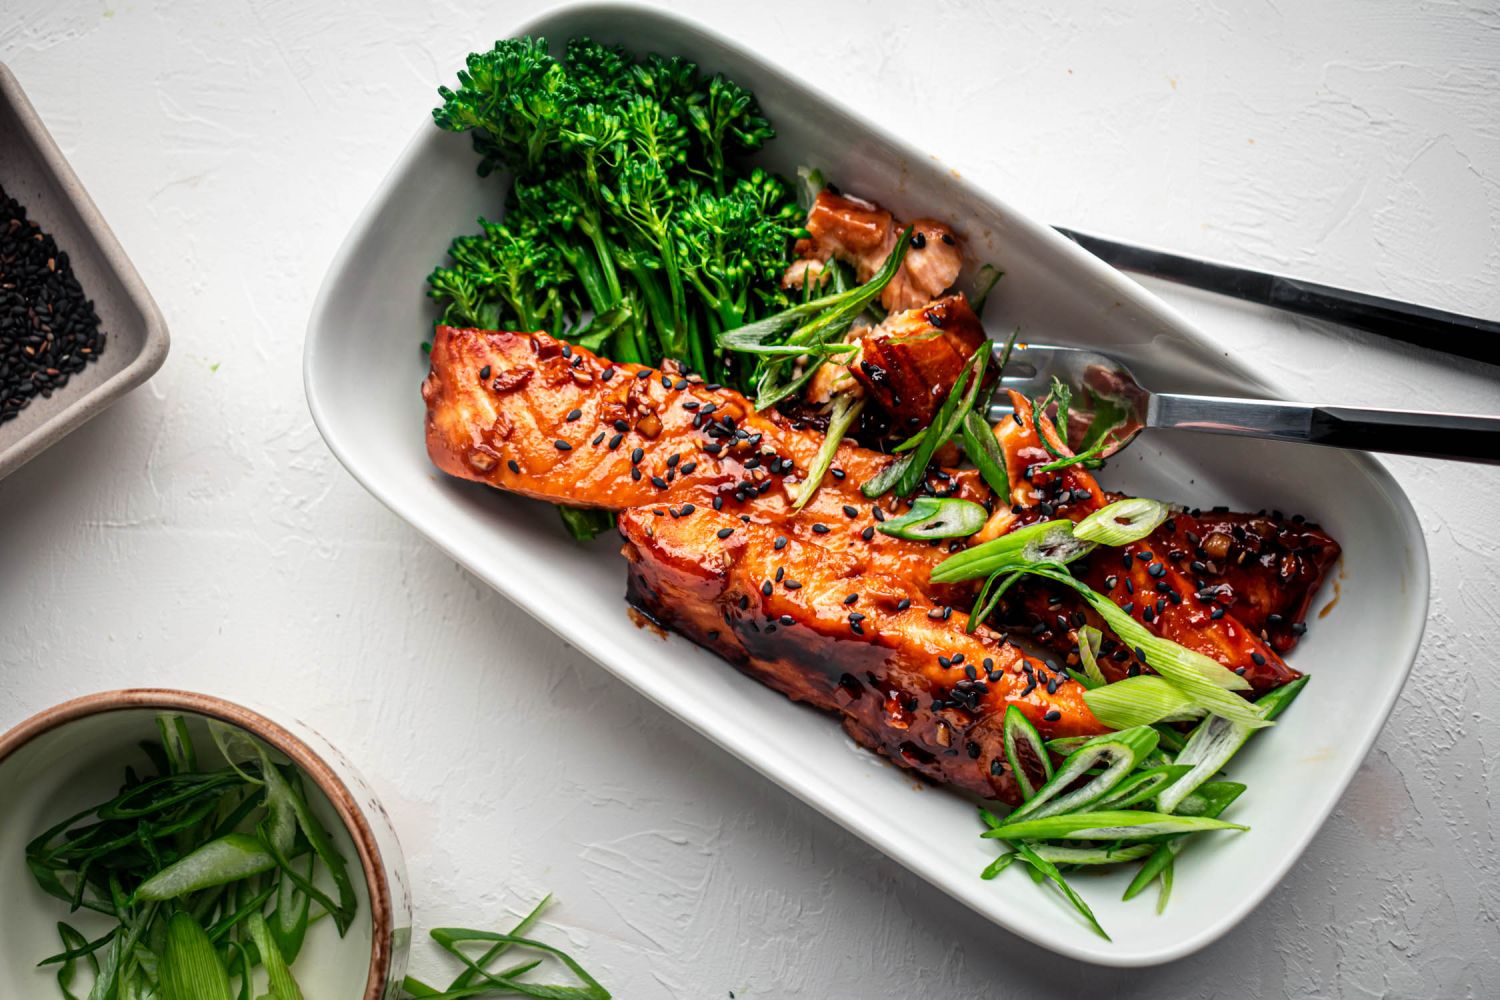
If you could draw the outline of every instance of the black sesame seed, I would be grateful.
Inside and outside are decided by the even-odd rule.
[[[611,450],[617,449],[623,440],[623,434],[616,433],[608,440],[607,447]]]
[[[653,475],[651,478],[651,482],[659,489],[666,489],[668,484],[660,475]]]
[[[601,371],[600,376],[601,381],[606,382],[610,381],[613,377],[616,369],[612,366],[608,366]]]
[[[789,590],[796,590],[801,588],[802,584],[798,581],[788,578],[783,585]]]
[[[827,525],[820,523],[815,523],[812,527],[813,531],[818,534],[825,534],[829,533],[831,529]]]
[[[568,451],[572,450],[572,445],[564,440],[559,439],[554,442],[554,446],[557,450],[564,451]]]
[[[926,244],[926,238],[924,233],[917,231],[910,238],[910,244],[913,249],[919,250],[924,248]]]
[[[872,541],[875,531],[874,526],[866,526],[860,533],[861,539],[867,542]]]
[[[734,529],[729,527],[718,529],[717,536],[720,539],[725,539],[733,534]]]
[[[520,470],[518,463],[513,459],[507,460],[507,465],[511,472],[514,473],[519,474]]]
[[[605,437],[606,432],[600,431],[592,441],[591,444],[596,446],[603,442]]]
[[[773,591],[773,585],[771,581],[768,580],[763,582],[761,587],[761,591],[764,596],[770,596]]]
[[[872,507],[871,512],[873,518],[878,522],[885,522],[886,516],[882,508],[877,505]]]
[[[854,604],[858,599],[860,595],[856,592],[848,594],[844,597],[843,602],[845,605]]]
[[[784,536],[778,536],[774,542],[774,549],[779,551],[785,548],[788,543],[788,539]]]
[[[565,418],[567,422],[573,422],[579,419],[582,415],[582,410],[578,408],[574,408],[568,412]]]
[[[903,598],[896,604],[896,609],[899,611],[904,611],[910,608],[911,604],[911,600],[908,598]]]
[[[482,380],[487,380],[490,378],[492,369],[490,365],[484,365],[479,372],[479,378]]]
[[[1059,721],[1061,718],[1061,712],[1056,709],[1047,711],[1044,716],[1044,720],[1051,722]]]
[[[842,509],[846,516],[852,519],[858,517],[858,509],[851,505],[844,505]]]
[[[1258,652],[1252,652],[1251,657],[1254,663],[1258,666],[1264,666],[1266,663],[1266,659],[1264,655]]]
[[[795,619],[790,614],[784,614],[780,616],[779,622],[784,626],[790,626],[795,623]]]

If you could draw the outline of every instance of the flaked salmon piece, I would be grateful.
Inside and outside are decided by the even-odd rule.
[[[1313,598],[1341,554],[1341,546],[1319,526],[1299,517],[1288,518],[1280,512],[1234,513],[1221,508],[1210,511],[1195,510],[1176,514],[1151,536],[1150,542],[1181,567],[1185,564],[1204,598],[1231,611],[1239,621],[1265,638],[1280,653],[1289,653],[1306,631],[1305,621]]]
[[[896,222],[890,213],[871,202],[823,190],[818,194],[809,212],[806,225],[809,235],[796,243],[795,252],[798,257],[821,262],[836,258],[853,266],[859,283],[867,282],[887,260],[905,226]],[[963,258],[960,242],[951,227],[933,219],[918,219],[912,223],[911,243],[901,267],[883,291],[881,300],[887,311],[902,311],[926,304],[949,289],[960,273]],[[821,277],[800,261],[793,264],[782,280],[791,289]]]
[[[984,796],[1018,802],[1017,786],[1005,763],[1001,725],[1007,705],[1016,704],[1047,738],[1104,732],[1084,702],[1080,685],[983,626],[966,635],[967,614],[932,603],[902,579],[891,579],[850,549],[826,545],[827,535],[800,536],[787,531],[786,524],[753,511],[748,522],[726,509],[698,508],[685,515],[658,506],[626,510],[619,519],[630,565],[629,600],[649,616],[731,661],[753,677],[794,699],[840,715],[848,732],[862,744],[928,777]]]
[[[947,548],[889,537],[876,531],[877,518],[895,514],[892,500],[881,510],[858,490],[893,459],[847,442],[841,445],[819,491],[801,511],[791,509],[824,440],[821,432],[798,427],[775,410],[757,413],[741,393],[671,371],[614,363],[545,335],[440,327],[433,338],[430,372],[422,388],[427,405],[427,447],[434,464],[447,473],[550,502],[615,510],[654,504],[677,510],[713,506],[782,523],[788,537],[818,539],[825,550],[845,554],[938,600],[959,600],[966,589],[930,585],[930,570],[948,554]],[[937,471],[930,475],[927,491],[988,503],[991,493],[973,471]]]
[[[955,294],[891,316],[858,337],[859,353],[850,368],[873,399],[894,418],[898,429],[908,432],[927,426],[952,389],[966,362],[980,346],[990,343],[979,321],[963,294]]]
[[[1146,539],[1121,547],[1099,548],[1073,567],[1074,575],[1121,607],[1152,632],[1209,657],[1246,678],[1257,693],[1276,688],[1300,676],[1266,640],[1217,600],[1205,600],[1185,551],[1173,545],[1165,526]],[[1077,521],[1113,500],[1079,464],[1044,473],[1041,468],[1055,459],[1038,434],[1030,402],[1016,392],[1009,393],[1015,416],[997,423],[995,433],[1007,460],[1017,525],[1041,519],[1064,518]],[[1075,595],[1034,581],[1026,586],[1011,605],[1010,625],[1029,631],[1035,640],[1065,656],[1076,649],[1078,628],[1088,623],[1114,638],[1100,618]],[[1111,680],[1141,672],[1142,666],[1135,652],[1113,641],[1100,665]],[[1048,417],[1040,418],[1041,429],[1056,450],[1069,454]]]

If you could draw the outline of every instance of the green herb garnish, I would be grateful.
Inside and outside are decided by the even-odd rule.
[[[877,526],[881,533],[898,538],[923,541],[927,540],[966,537],[977,532],[983,527],[989,516],[988,510],[980,504],[957,498],[938,498],[922,496],[915,498],[909,511],[899,517],[889,518]]]
[[[437,928],[430,932],[431,939],[465,968],[444,988],[438,989],[410,975],[404,979],[401,1000],[457,1000],[469,997],[525,996],[547,1000],[610,1000],[611,994],[566,952],[530,937],[529,932],[550,900],[548,895],[507,933],[458,928]],[[542,966],[548,957],[554,958],[572,974],[579,985],[568,985],[539,982],[530,973]],[[527,957],[498,969],[493,966],[512,949],[541,954],[541,958]],[[476,955],[471,946],[483,948]]]
[[[210,722],[216,752],[200,755],[183,716],[167,712],[156,719],[161,742],[144,745],[155,771],[140,775],[129,769],[118,795],[57,824],[26,845],[26,863],[40,888],[75,910],[88,909],[114,919],[115,925],[93,941],[65,922],[58,925],[64,951],[41,961],[59,966],[58,981],[63,997],[72,997],[82,965],[92,974],[91,1000],[154,996],[214,1000],[250,996],[257,967],[267,970],[277,1000],[302,1000],[289,967],[311,922],[326,913],[344,934],[358,906],[343,858],[304,797],[301,774],[242,731]],[[314,885],[321,879],[333,883],[335,899]]]

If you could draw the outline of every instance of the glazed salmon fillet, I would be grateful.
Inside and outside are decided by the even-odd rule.
[[[1207,558],[1200,545],[1218,530],[1188,514],[1170,519],[1145,539],[1123,547],[1098,549],[1073,568],[1076,576],[1128,612],[1152,632],[1208,656],[1245,677],[1256,692],[1269,691],[1301,676],[1280,655],[1294,643],[1309,601],[1338,553],[1337,543],[1313,526],[1304,525],[1294,531],[1269,531],[1264,561],[1240,560],[1233,567]],[[1078,465],[1047,473],[1038,469],[1055,458],[1040,439],[1029,400],[1011,392],[1014,417],[1003,420],[995,427],[1013,485],[1011,516],[1015,525],[1053,517],[1079,520],[1120,497],[1104,492],[1090,473]],[[1077,629],[1087,623],[1111,635],[1095,612],[1070,592],[1032,582],[1012,604],[1011,624],[1064,656],[1077,650]],[[1111,681],[1143,669],[1135,653],[1110,638],[1099,665]],[[1048,418],[1039,421],[1055,450],[1068,453]],[[1247,515],[1222,515],[1239,521],[1256,520]],[[1224,526],[1225,535],[1235,536],[1233,526]]]
[[[1082,687],[983,625],[968,635],[967,614],[914,595],[904,581],[883,576],[853,554],[830,551],[812,539],[789,536],[782,521],[753,514],[748,524],[728,511],[703,510],[679,518],[660,508],[634,508],[620,515],[625,555],[630,564],[629,600],[655,620],[709,648],[760,681],[790,697],[843,716],[845,728],[856,741],[932,779],[990,798],[1018,802],[1014,778],[1004,764],[1001,722],[1008,705],[1017,705],[1047,738],[1104,732],[1082,700]]]
[[[848,443],[841,445],[823,485],[801,512],[792,512],[800,485],[824,440],[820,431],[798,427],[775,411],[757,413],[743,395],[673,371],[612,363],[547,336],[441,327],[433,339],[430,372],[421,390],[427,403],[427,447],[434,464],[447,473],[553,503],[618,510],[655,503],[672,507],[753,506],[758,515],[783,521],[790,536],[809,538],[830,552],[850,554],[935,600],[961,600],[967,590],[929,584],[930,569],[948,555],[947,550],[880,534],[874,527],[887,513],[862,495],[858,488],[892,459]],[[985,503],[990,493],[974,472],[935,472],[932,491]]]
[[[616,364],[546,335],[440,327],[435,335],[425,384],[428,454],[444,472],[549,502],[616,510],[629,566],[628,598],[648,616],[717,653],[774,689],[839,716],[855,740],[938,782],[1014,803],[1017,789],[998,752],[1003,713],[1016,704],[1048,739],[1104,731],[1064,668],[1076,662],[1077,629],[1088,623],[1110,632],[1075,594],[1035,583],[1017,589],[1005,625],[1057,654],[1057,663],[1029,655],[986,625],[966,632],[975,584],[933,585],[930,572],[953,551],[1042,518],[1078,519],[1114,500],[1082,466],[1040,471],[1064,446],[1046,417],[1038,423],[1053,449],[1044,446],[1026,399],[1012,395],[1016,416],[995,427],[1010,477],[1010,495],[996,498],[974,471],[930,470],[924,493],[975,500],[992,511],[983,532],[966,542],[919,542],[888,536],[877,529],[900,505],[889,497],[872,503],[858,489],[893,458],[843,441],[819,490],[801,510],[795,507],[824,435],[773,410],[757,413],[743,396],[675,368]],[[1300,676],[1279,655],[1300,632],[1300,617],[1338,550],[1314,525],[1292,525],[1260,515],[1184,515],[1130,546],[1098,550],[1074,567],[1077,575],[1153,631],[1235,669],[1262,692]],[[1112,680],[1141,671],[1136,655],[1109,636],[1100,665]],[[1260,558],[1238,557],[1254,544]]]
[[[1014,801],[1015,784],[997,759],[1000,721],[1007,705],[1017,704],[1048,738],[1104,731],[1082,700],[1082,687],[986,628],[966,633],[967,617],[951,605],[968,600],[969,588],[930,584],[931,568],[948,555],[948,547],[896,538],[875,529],[892,512],[865,499],[858,488],[892,459],[847,443],[838,449],[832,473],[804,509],[792,508],[823,438],[774,412],[756,413],[740,393],[661,369],[615,364],[545,335],[441,328],[435,334],[425,385],[428,454],[445,472],[539,499],[618,510],[630,573],[630,596],[647,614],[722,655],[780,691],[841,716],[854,738],[934,780]],[[928,490],[988,503],[993,498],[976,474],[936,471]]]

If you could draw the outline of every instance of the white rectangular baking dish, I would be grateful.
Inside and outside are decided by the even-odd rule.
[[[850,743],[835,722],[783,699],[687,641],[636,628],[623,605],[624,567],[610,538],[582,546],[566,538],[551,509],[440,475],[425,457],[420,383],[426,369],[417,347],[435,318],[423,282],[452,237],[499,213],[503,188],[477,176],[468,138],[444,133],[424,122],[342,246],[320,291],[306,341],[305,380],[311,413],[333,452],[366,488],[458,561],[632,686],[816,808],[999,925],[1052,950],[1086,961],[1121,966],[1149,965],[1184,956],[1222,936],[1274,888],[1331,811],[1383,725],[1415,657],[1427,612],[1428,564],[1419,524],[1404,494],[1380,465],[1367,456],[1268,442],[1148,432],[1103,474],[1107,486],[1186,503],[1300,511],[1325,524],[1346,548],[1342,568],[1318,606],[1338,595],[1338,607],[1315,625],[1291,659],[1314,679],[1285,719],[1235,760],[1234,777],[1251,788],[1232,813],[1253,830],[1197,843],[1180,859],[1172,905],[1158,918],[1150,900],[1118,901],[1129,873],[1077,879],[1114,941],[1103,941],[1016,869],[986,883],[977,874],[995,854],[967,800],[927,787]],[[993,260],[1007,272],[984,316],[992,335],[1020,326],[1034,340],[1099,346],[1127,360],[1149,386],[1169,390],[1269,395],[1272,388],[1143,289],[986,192],[977,191],[930,155],[961,156],[962,150],[919,150],[802,86],[795,78],[692,22],[654,10],[612,4],[570,8],[497,32],[545,35],[559,44],[576,33],[690,59],[752,87],[779,131],[762,162],[788,175],[801,163],[817,165],[843,188],[878,200],[901,216],[931,215],[959,225],[976,261]]]

